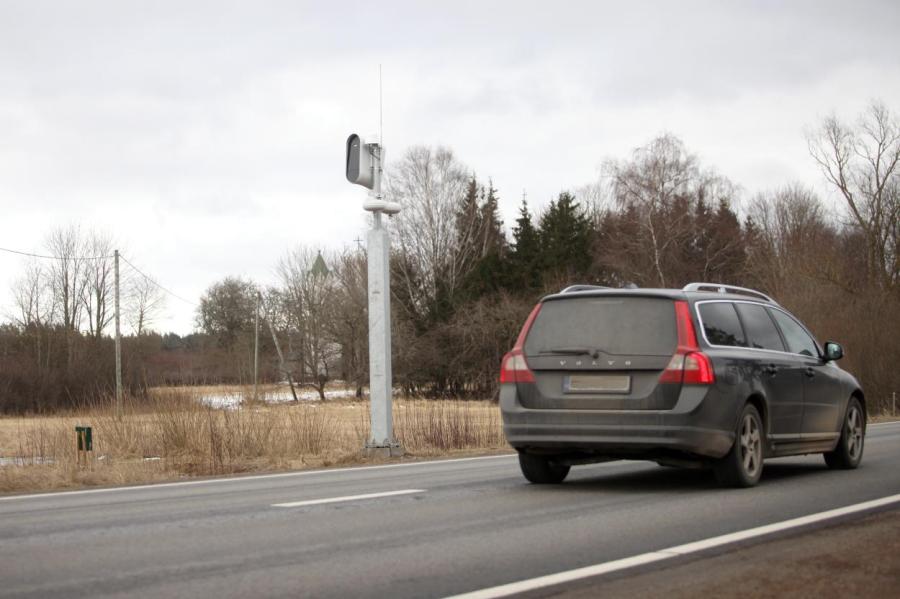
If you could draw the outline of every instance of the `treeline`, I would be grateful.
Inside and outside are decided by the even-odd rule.
[[[675,137],[664,135],[635,150],[628,159],[606,162],[599,183],[561,194],[535,215],[523,201],[508,240],[497,213],[497,193],[489,181],[482,186],[447,150],[420,148],[409,151],[393,174],[389,192],[405,207],[394,224],[395,380],[409,392],[438,396],[491,396],[496,388],[496,367],[537,298],[576,282],[611,286],[680,287],[691,281],[723,282],[755,288],[771,294],[808,324],[820,340],[833,339],[845,344],[847,358],[841,364],[859,376],[875,408],[883,408],[900,385],[896,364],[900,362],[900,174],[900,126],[885,108],[875,103],[852,127],[829,117],[809,136],[810,152],[846,208],[832,213],[810,188],[796,183],[755,195],[740,203],[738,186],[700,161]]]
[[[25,261],[23,270],[12,285],[13,309],[7,315],[9,322],[0,323],[0,411],[38,411],[69,407],[97,397],[112,388],[114,377],[114,346],[110,334],[114,317],[115,245],[112,236],[97,230],[83,230],[77,226],[55,228],[46,235],[44,246],[45,254],[32,256]],[[164,304],[163,294],[155,284],[122,260],[120,283],[123,329],[131,331],[137,339],[145,337]],[[139,378],[131,375],[129,381],[136,389]]]
[[[71,409],[93,405],[111,400],[115,390],[115,366],[114,339],[108,335],[96,337],[80,332],[74,333],[57,324],[20,326],[7,323],[0,325],[0,413],[40,413]],[[234,374],[229,354],[221,348],[216,338],[202,333],[181,336],[171,333],[164,335],[146,330],[140,336],[130,333],[122,339],[123,380],[126,391],[140,399],[149,386],[211,384],[223,382],[241,382],[241,374]],[[277,380],[278,372],[263,361],[260,372],[264,380]],[[245,371],[243,381],[248,381]]]
[[[842,204],[832,213],[810,188],[798,183],[744,197],[736,185],[692,154],[679,139],[666,134],[633,151],[626,159],[607,161],[597,183],[560,193],[545,207],[534,211],[523,198],[514,223],[503,224],[498,209],[499,193],[490,181],[478,178],[446,148],[413,147],[391,168],[386,191],[404,210],[388,222],[392,233],[393,366],[395,383],[406,393],[431,397],[493,397],[499,362],[538,297],[577,282],[612,286],[679,287],[691,281],[721,282],[756,288],[770,294],[808,324],[819,338],[841,341],[847,354],[842,364],[859,376],[875,409],[888,405],[890,394],[900,388],[900,269],[898,265],[900,205],[900,125],[884,107],[875,103],[852,126],[829,117],[809,136],[811,155]],[[250,382],[257,322],[263,378],[323,388],[329,380],[342,379],[362,393],[368,377],[365,252],[358,246],[331,253],[300,247],[285,254],[277,264],[278,283],[267,288],[231,276],[214,283],[201,298],[195,335],[185,339],[139,333],[129,338],[129,381],[134,385],[204,382]],[[0,330],[0,393],[7,410],[9,364],[52,362],[34,341],[44,324],[22,321]],[[72,329],[68,337],[90,336]],[[104,376],[95,381],[110,381],[111,367]]]

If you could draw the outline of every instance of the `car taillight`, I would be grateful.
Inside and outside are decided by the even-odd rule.
[[[690,315],[688,303],[684,301],[676,301],[675,305],[678,345],[674,354],[659,379],[659,383],[673,383],[707,385],[715,383],[714,371],[709,357],[701,351],[698,345],[695,330]]]
[[[503,357],[501,364],[500,383],[532,383],[535,381],[533,373],[530,369],[525,358],[523,347],[528,333],[541,308],[540,302],[533,309],[522,328],[512,350]]]
[[[523,354],[520,350],[514,349],[506,354],[503,358],[500,375],[500,383],[532,383],[535,381],[534,376],[527,363]]]

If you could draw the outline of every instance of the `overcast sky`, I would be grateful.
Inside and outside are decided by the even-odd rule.
[[[794,181],[805,182],[827,197],[827,190],[806,149],[804,130],[829,112],[852,118],[874,97],[900,112],[900,2],[881,2],[673,2],[317,2],[56,2],[0,0],[0,247],[41,252],[49,229],[74,222],[112,232],[130,260],[181,296],[194,300],[211,284],[229,274],[272,283],[274,265],[291,245],[301,243],[336,249],[352,243],[367,227],[361,207],[366,192],[343,178],[344,143],[349,132],[378,132],[378,64],[384,65],[384,139],[390,161],[415,144],[447,145],[481,178],[493,178],[508,226],[526,188],[530,204],[539,208],[560,192],[597,180],[603,159],[623,156],[662,132],[677,134],[704,161],[741,186],[744,197]],[[158,329],[186,333],[193,328],[193,307],[171,297]],[[11,310],[8,288],[23,266],[22,258],[0,252],[0,319]]]

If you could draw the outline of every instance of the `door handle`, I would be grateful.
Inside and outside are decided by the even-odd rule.
[[[805,375],[810,378],[814,377],[815,375],[815,370],[811,367],[807,367],[805,370]]]
[[[773,375],[777,374],[778,368],[777,366],[773,364],[768,364],[770,365],[765,366],[765,372],[770,375],[775,376]]]

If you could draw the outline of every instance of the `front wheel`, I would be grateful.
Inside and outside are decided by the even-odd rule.
[[[557,484],[562,482],[566,477],[570,470],[570,466],[558,464],[551,461],[545,457],[524,453],[519,453],[519,462],[521,470],[525,478],[530,482],[536,484]]]
[[[858,398],[851,397],[844,420],[840,438],[836,447],[833,451],[824,453],[825,462],[831,469],[854,469],[858,467],[863,455],[865,435],[865,416]]]
[[[717,479],[724,485],[739,487],[750,487],[756,485],[760,479],[763,467],[763,425],[758,411],[753,405],[747,404],[743,409],[736,432],[735,442],[727,455],[715,462],[713,468]]]

